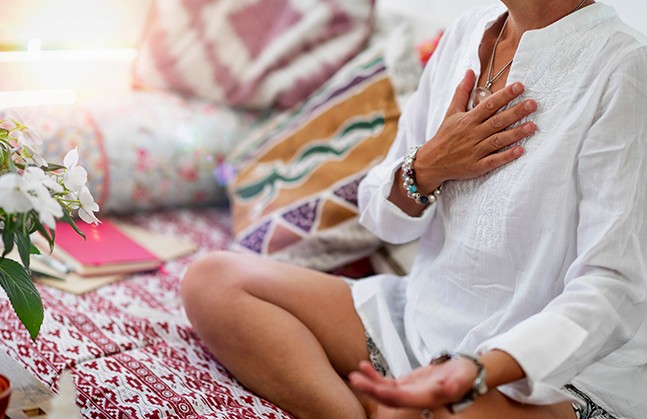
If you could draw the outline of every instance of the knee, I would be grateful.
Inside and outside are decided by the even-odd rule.
[[[219,300],[226,300],[238,287],[241,278],[236,272],[237,263],[235,254],[224,251],[216,251],[201,257],[190,265],[180,284],[180,290],[182,301],[189,317],[203,311],[211,312],[221,306]]]

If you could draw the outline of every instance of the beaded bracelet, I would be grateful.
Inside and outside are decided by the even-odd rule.
[[[403,187],[407,192],[407,196],[419,204],[424,205],[435,202],[440,194],[443,186],[442,184],[430,194],[426,196],[419,193],[418,188],[415,182],[415,174],[413,168],[413,163],[416,157],[418,151],[421,146],[416,146],[411,149],[409,153],[405,158],[401,167],[402,171]]]

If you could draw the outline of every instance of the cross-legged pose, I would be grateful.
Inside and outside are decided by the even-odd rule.
[[[350,283],[343,278],[254,256],[222,252],[210,254],[190,266],[181,286],[186,311],[198,334],[221,363],[245,386],[300,418],[430,417],[440,418],[647,418],[647,138],[647,44],[642,36],[621,23],[611,7],[588,0],[504,0],[498,5],[478,8],[464,15],[446,31],[400,121],[398,135],[385,160],[371,170],[359,187],[360,223],[386,242],[401,243],[419,239],[419,251],[408,276],[379,275]]]

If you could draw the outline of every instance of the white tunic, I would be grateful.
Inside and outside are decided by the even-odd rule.
[[[426,362],[442,349],[483,352],[497,347],[511,354],[525,370],[528,378],[499,388],[518,401],[541,404],[567,400],[559,388],[569,382],[591,395],[593,400],[620,418],[647,418],[647,287],[647,44],[641,35],[620,22],[613,8],[596,2],[543,29],[524,33],[508,77],[508,82],[521,81],[527,88],[522,97],[536,99],[540,109],[529,118],[537,124],[539,132],[524,142],[525,154],[513,163],[475,180],[447,182],[437,203],[429,207],[421,217],[409,217],[387,199],[395,171],[409,148],[434,137],[458,84],[469,67],[480,73],[478,50],[484,32],[505,10],[502,5],[478,9],[463,16],[446,34],[423,74],[418,90],[403,113],[398,136],[386,159],[371,171],[360,186],[361,223],[385,241],[401,243],[420,238],[419,251],[410,274],[403,278],[383,274],[357,283],[353,289],[354,302],[367,330],[377,343],[396,377]]]

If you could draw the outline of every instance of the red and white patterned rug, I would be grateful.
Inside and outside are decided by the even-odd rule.
[[[200,250],[193,255],[170,262],[157,272],[136,275],[81,296],[73,295],[42,285],[38,286],[45,305],[45,318],[39,337],[33,343],[15,315],[4,292],[0,289],[0,350],[16,360],[41,381],[56,391],[62,371],[69,368],[76,386],[77,402],[86,418],[291,418],[288,414],[269,402],[248,391],[229,374],[206,349],[190,327],[184,313],[179,295],[179,283],[188,264],[202,253],[227,247],[231,239],[229,231],[230,219],[226,209],[185,209],[132,215],[121,219],[154,231],[191,239],[200,246]]]

